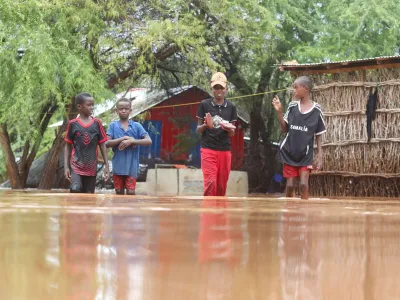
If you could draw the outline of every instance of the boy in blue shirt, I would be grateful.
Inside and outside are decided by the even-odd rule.
[[[116,102],[116,111],[119,116],[120,120],[111,122],[107,131],[108,140],[106,143],[107,148],[112,147],[114,154],[112,160],[113,178],[116,194],[125,194],[125,188],[128,195],[135,195],[136,183],[136,179],[138,175],[139,165],[139,150],[138,145],[145,146],[150,146],[153,142],[145,130],[142,125],[129,119],[129,116],[132,110],[130,99],[122,98]]]

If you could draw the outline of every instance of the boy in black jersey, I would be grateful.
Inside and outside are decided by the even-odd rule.
[[[70,193],[94,193],[95,189],[97,166],[97,158],[98,154],[97,147],[99,145],[104,162],[105,181],[109,179],[109,169],[107,153],[105,144],[107,137],[100,120],[92,117],[94,105],[94,99],[89,93],[81,93],[74,98],[80,115],[75,119],[69,121],[65,137],[66,144],[64,154],[64,162],[65,176],[71,182]],[[68,160],[72,149],[71,161]],[[70,162],[72,171],[69,169]]]
[[[284,117],[282,113],[282,106],[277,96],[273,99],[272,103],[278,113],[278,117],[282,131],[287,134],[286,135],[280,146],[279,157],[284,164],[283,171],[283,176],[287,178],[286,193],[286,197],[293,197],[294,191],[294,178],[300,177],[299,187],[302,199],[308,199],[308,184],[309,174],[313,167],[314,141],[314,137],[316,136],[318,151],[315,166],[315,170],[320,170],[322,166],[322,135],[326,130],[321,107],[310,99],[310,93],[313,87],[312,81],[306,76],[301,76],[294,81],[293,86],[295,93],[295,98],[300,101],[291,102]]]
[[[204,184],[204,196],[225,196],[231,167],[231,137],[234,136],[236,127],[231,123],[237,122],[237,115],[236,106],[231,102],[225,99],[225,95],[227,91],[227,77],[222,73],[217,71],[212,77],[210,82],[213,98],[201,101],[197,111],[198,125],[196,131],[201,137],[201,167],[203,172]]]

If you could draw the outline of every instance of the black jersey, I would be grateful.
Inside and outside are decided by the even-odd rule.
[[[237,120],[237,113],[236,106],[231,102],[227,100],[224,100],[223,104],[219,105],[215,103],[213,99],[207,99],[200,102],[196,115],[198,119],[204,120],[206,113],[210,113],[212,117],[215,124],[213,128],[209,129],[208,127],[202,134],[201,141],[202,148],[206,148],[214,150],[225,151],[231,150],[231,141],[227,131],[221,128],[216,120],[220,118],[231,123],[238,121]]]
[[[314,103],[312,108],[309,111],[302,113],[300,109],[300,101],[296,102],[291,102],[284,117],[284,119],[288,126],[288,131],[280,146],[279,156],[281,161],[286,164],[293,166],[305,166],[312,165],[313,161],[314,145],[314,136],[322,134],[326,131],[325,125],[321,108],[318,104]]]

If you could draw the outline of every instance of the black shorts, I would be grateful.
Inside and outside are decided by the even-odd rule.
[[[76,174],[75,172],[71,170],[71,183],[70,192],[73,193],[95,193],[96,176],[84,176]]]

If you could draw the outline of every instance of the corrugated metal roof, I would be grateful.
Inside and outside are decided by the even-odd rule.
[[[149,91],[144,94],[144,98],[139,101],[139,99],[135,99],[132,103],[133,108],[129,118],[132,118],[155,106],[172,97],[190,89],[191,88],[198,88],[195,86],[189,85],[181,87],[169,89],[168,91],[164,90]]]
[[[174,88],[167,91],[163,90],[151,90],[144,88],[134,88],[116,95],[115,99],[109,99],[104,102],[96,105],[92,116],[99,117],[106,112],[110,111],[114,106],[117,100],[123,97],[130,99],[132,102],[133,109],[130,118],[134,117],[141,113],[173,96],[191,88],[193,86],[183,86],[185,87]],[[49,127],[57,127],[62,125],[63,121],[60,121],[50,125]]]
[[[347,71],[352,68],[357,69],[373,69],[384,68],[392,63],[396,67],[400,66],[400,55],[394,55],[392,56],[384,56],[368,58],[364,58],[351,60],[346,60],[326,62],[297,64],[298,63],[289,62],[278,65],[281,71],[307,71],[310,73],[328,73],[332,70],[335,70],[331,73],[342,72]]]
[[[140,102],[145,101],[147,89],[143,88],[133,88],[135,89],[131,89],[128,91],[117,94],[115,99],[109,99],[102,103],[98,104],[95,105],[95,110],[94,108],[93,116],[98,117],[102,115],[104,113],[110,110],[115,106],[116,100],[125,97],[129,99],[134,99],[134,101],[136,101]],[[50,125],[49,127],[57,127],[62,125],[64,121],[60,121]]]
[[[113,108],[115,104],[117,99],[124,97],[132,100],[132,111],[130,115],[130,119],[144,112],[168,99],[172,97],[188,90],[192,88],[199,88],[196,86],[188,85],[186,86],[169,89],[168,91],[164,90],[151,90],[143,88],[135,88],[128,91],[117,94],[115,99],[110,99],[100,104],[96,105],[93,115],[96,117],[102,117],[100,116]],[[63,121],[60,121],[50,125],[49,127],[57,127],[62,125]],[[237,116],[246,123],[249,123],[239,115]],[[105,123],[102,124],[106,125]]]
[[[172,97],[190,89],[193,88],[201,89],[196,86],[189,85],[187,86],[179,87],[171,89],[167,91],[164,90],[160,91],[151,92],[146,95],[145,100],[139,103],[136,99],[133,103],[133,108],[129,118],[132,118],[167,100]],[[248,123],[245,119],[238,114],[238,118],[240,118],[243,122]]]
[[[278,66],[289,67],[293,67],[312,66],[319,66],[335,64],[341,64],[357,62],[367,62],[376,60],[391,59],[396,59],[400,58],[400,55],[395,55],[391,56],[383,56],[379,57],[367,58],[351,60],[334,61],[330,62],[309,63],[298,63],[300,64],[286,63],[281,64]]]

